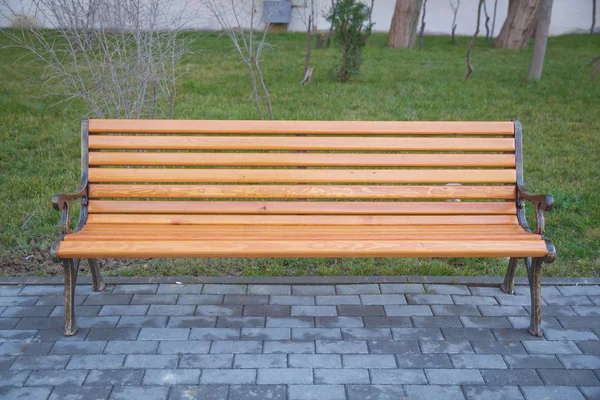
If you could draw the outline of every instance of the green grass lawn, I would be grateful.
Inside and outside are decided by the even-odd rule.
[[[270,90],[276,119],[325,120],[521,120],[524,130],[525,179],[530,191],[555,195],[555,209],[547,215],[547,235],[553,239],[558,251],[556,263],[545,266],[545,276],[598,276],[600,272],[600,77],[592,83],[587,62],[600,53],[600,36],[579,35],[550,38],[542,80],[534,84],[525,80],[531,52],[490,49],[488,41],[478,40],[473,52],[474,73],[465,84],[465,53],[469,38],[459,38],[453,47],[447,37],[426,37],[423,51],[403,51],[387,49],[385,35],[374,35],[365,51],[362,74],[346,84],[335,83],[330,75],[339,53],[335,49],[313,50],[311,64],[315,70],[312,84],[299,86],[303,75],[305,36],[301,34],[273,34],[268,37],[273,48],[264,54],[263,71]],[[58,99],[44,96],[40,82],[41,67],[31,62],[17,61],[24,53],[16,49],[2,49],[0,55],[0,273],[6,275],[42,275],[58,273],[59,269],[48,260],[47,249],[59,232],[59,215],[51,209],[50,198],[53,193],[73,190],[79,182],[79,120],[85,113],[79,104],[52,106]],[[207,260],[130,260],[104,263],[109,274],[118,275],[412,275],[503,275],[508,260],[488,259],[413,260],[397,259],[269,259],[247,260],[211,259]],[[183,67],[190,72],[181,78],[175,113],[176,119],[257,119],[247,72],[227,39],[204,33],[191,33],[197,54],[186,56]],[[0,34],[0,46],[9,43]]]

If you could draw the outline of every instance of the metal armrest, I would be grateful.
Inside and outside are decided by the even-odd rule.
[[[545,222],[543,212],[552,210],[554,203],[553,197],[549,195],[532,195],[523,185],[517,185],[517,205],[519,209],[524,209],[524,199],[530,202],[534,205],[536,214],[536,227],[534,232],[543,236],[545,228]]]
[[[80,186],[75,192],[71,193],[67,193],[55,194],[52,198],[52,205],[55,210],[63,210],[66,204],[68,207],[74,201],[83,198],[87,202],[87,182],[83,182]]]

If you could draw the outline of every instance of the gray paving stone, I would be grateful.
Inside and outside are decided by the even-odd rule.
[[[600,286],[596,285],[581,285],[579,286],[558,286],[557,288],[562,294],[566,296],[579,295],[600,295]]]
[[[509,321],[510,321],[514,328],[521,329],[527,329],[530,325],[530,317],[507,317]],[[561,329],[563,328],[555,317],[544,317],[541,324],[542,330],[551,329]]]
[[[54,343],[42,342],[16,341],[8,341],[0,344],[0,355],[5,356],[16,355],[14,356],[23,355],[28,355],[33,356],[44,355],[48,354]]]
[[[445,304],[449,305],[454,304],[451,296],[449,295],[422,294],[407,294],[406,296],[408,304],[415,305],[429,305],[436,304],[441,305]]]
[[[64,289],[62,285],[55,285],[57,286],[49,285],[25,285],[19,293],[20,296],[31,296],[54,295],[62,295]]]
[[[23,386],[23,385],[29,376],[31,372],[29,371],[0,371],[0,387],[14,386],[16,387]]]
[[[315,305],[315,296],[310,296],[288,295],[281,296],[275,295],[277,296],[270,296],[270,305],[286,305],[297,306],[295,305],[304,306],[310,306]]]
[[[412,320],[408,317],[390,317],[392,316],[387,317],[365,316],[363,319],[364,326],[367,328],[387,328],[408,327],[412,327]]]
[[[355,369],[345,368],[343,369],[314,369],[314,380],[316,384],[327,384],[331,385],[342,384],[368,384],[370,381],[368,369]]]
[[[526,354],[527,352],[523,346],[521,342],[515,341],[508,341],[486,342],[476,341],[471,343],[476,353],[481,354]]]
[[[390,354],[380,354],[358,355],[353,355],[346,354],[342,355],[343,367],[346,368],[396,368],[396,364],[395,357]]]
[[[453,354],[470,353],[474,353],[470,343],[467,341],[439,341],[420,341],[420,345],[422,353],[440,353]]]
[[[130,303],[132,305],[174,305],[177,303],[178,295],[176,294],[135,294],[132,299]]]
[[[68,385],[75,386],[82,385],[89,371],[85,370],[78,370],[74,371],[70,370],[39,370],[37,371],[33,371],[25,383],[26,386],[53,386]]]
[[[471,305],[430,305],[434,315],[439,316],[480,316],[479,310],[475,306]]]
[[[426,328],[431,327],[446,328],[450,327],[461,328],[462,324],[457,316],[424,316],[422,317],[412,317],[413,325],[416,327]]]
[[[316,353],[351,354],[368,354],[368,349],[366,341],[354,340],[316,340]]]
[[[154,369],[177,368],[178,360],[178,355],[157,355],[137,354],[132,355],[127,355],[124,365],[126,368],[137,369]]]
[[[512,326],[509,321],[506,317],[488,317],[466,316],[460,316],[459,318],[465,328],[511,328]]]
[[[422,284],[381,284],[381,293],[387,294],[394,293],[411,293],[418,294],[423,293],[424,288]]]
[[[385,312],[383,306],[379,305],[337,305],[337,311],[338,315],[343,316],[384,316]]]
[[[388,316],[403,316],[407,317],[418,316],[432,316],[433,314],[429,305],[384,305],[385,314]]]
[[[20,318],[0,318],[0,330],[8,330],[12,329],[17,325],[20,320]]]
[[[587,306],[585,305],[591,306],[593,303],[588,297],[584,296],[546,296],[542,298],[545,304],[559,306],[557,305],[568,306]]]
[[[316,296],[316,305],[361,305],[360,295],[324,295],[322,296]]]
[[[16,359],[16,357],[14,356],[0,356],[0,371],[3,370],[8,370],[14,362]]]
[[[131,341],[136,340],[140,332],[140,328],[92,328],[86,337],[86,341],[104,340],[105,341],[112,340]]]
[[[503,357],[505,361],[511,369],[530,369],[545,368],[560,369],[564,367],[554,355],[538,355],[516,354],[508,354]]]
[[[427,286],[428,293],[434,294],[445,295],[469,295],[471,294],[467,286],[461,285],[445,285],[431,284]]]
[[[407,303],[406,297],[402,294],[374,294],[370,295],[364,294],[366,295],[360,295],[361,303],[364,305],[406,305]]]
[[[484,328],[442,328],[442,332],[446,341],[458,341],[462,340],[477,341],[493,341],[494,337],[492,334],[490,329]]]
[[[337,311],[336,306],[330,305],[322,305],[320,306],[291,306],[291,316],[337,316]]]
[[[513,329],[495,328],[490,329],[498,341],[506,342],[511,341],[541,341],[546,340],[542,337],[533,336],[529,333],[526,328]]]
[[[417,341],[405,340],[370,340],[366,343],[368,344],[369,352],[372,354],[400,354],[419,353],[420,349]]]
[[[348,396],[348,400],[392,400],[405,399],[402,385],[348,385],[347,388]]]
[[[579,347],[583,354],[593,354],[600,355],[600,341],[596,340],[592,340],[594,341],[578,341],[574,343]]]
[[[267,305],[269,302],[269,296],[265,295],[253,295],[231,294],[227,294],[224,296],[223,303],[225,305]]]
[[[248,285],[248,294],[253,295],[291,295],[291,285]]]
[[[0,330],[0,342],[4,341],[15,340],[23,340],[21,341],[32,340],[36,336],[37,332],[36,330],[22,330],[19,329],[15,330]]]
[[[114,400],[129,400],[133,399],[156,400],[167,400],[169,388],[162,386],[141,386],[137,387],[133,386],[115,386],[112,391],[109,399]]]
[[[138,316],[145,315],[150,305],[103,305],[99,315],[102,316]]]
[[[528,316],[527,312],[524,307],[520,306],[478,306],[482,316]]]
[[[341,328],[343,340],[379,340],[392,339],[391,330],[388,328]]]
[[[300,384],[313,384],[313,374],[311,369],[307,368],[267,368],[265,369],[258,369],[257,378],[257,384],[287,384],[291,385]]]
[[[286,400],[286,387],[283,385],[232,385],[230,388],[229,400],[261,400],[265,399],[274,400]],[[206,399],[206,397],[195,397],[198,398]],[[227,392],[225,389],[225,397]],[[221,399],[226,398],[221,396]]]
[[[289,354],[288,358],[290,367],[299,368],[342,368],[341,355],[337,354]]]
[[[530,297],[526,296],[501,296],[503,297],[497,296],[498,303],[504,306],[531,306],[531,301]],[[544,299],[542,296],[542,304],[546,304]]]
[[[178,385],[197,384],[201,373],[201,369],[147,369],[144,376],[142,384],[150,386],[159,385]]]
[[[399,368],[421,369],[426,368],[452,368],[452,366],[448,354],[397,354],[397,363]]]
[[[363,319],[359,316],[341,316],[337,317],[315,317],[315,323],[316,327],[333,328],[337,327],[342,328],[364,327]]]
[[[485,383],[479,370],[469,369],[425,369],[425,373],[430,384],[439,385],[484,385]]]
[[[426,377],[423,370],[419,369],[371,369],[371,382],[374,384],[397,384],[401,383],[406,385],[421,384],[426,384],[427,382]]]
[[[216,323],[217,317],[190,316],[186,317],[174,316],[169,318],[167,327],[172,328],[211,328],[215,327]]]
[[[581,354],[580,350],[577,347],[573,342],[569,341],[553,341],[549,342],[541,341],[528,341],[523,343],[527,351],[531,354]]]
[[[293,353],[298,354],[306,354],[315,353],[315,341],[264,341],[263,353],[267,354],[270,353],[289,354]]]
[[[7,307],[1,315],[2,318],[9,317],[23,318],[24,317],[48,317],[52,312],[55,306],[11,306]]]
[[[53,388],[51,387],[22,387],[18,388],[14,387],[0,387],[0,397],[4,400],[29,399],[46,399],[50,394]]]
[[[586,370],[582,369],[574,370],[539,369],[538,373],[546,385],[567,386],[595,386],[600,385],[600,382],[591,370]]]
[[[555,399],[586,400],[581,393],[576,387],[554,386],[522,386],[522,390],[527,400],[551,400]]]
[[[77,316],[88,317],[96,317],[101,309],[101,306],[77,306],[76,308],[77,312]],[[50,315],[50,317],[64,317],[64,306],[54,306],[54,309]]]
[[[561,329],[548,328],[544,330],[544,334],[548,340],[598,340],[598,337],[592,330],[583,328]]]
[[[164,316],[122,316],[118,322],[117,327],[128,327],[151,328],[163,328],[167,326],[168,317]]]
[[[543,384],[535,370],[513,369],[489,369],[480,371],[487,385],[511,386],[518,385],[543,385]]]
[[[541,289],[542,291],[542,295],[545,296],[560,296],[561,294],[558,290],[556,286],[551,286],[543,285]],[[527,286],[515,286],[515,295],[522,296],[530,296],[530,288]]]
[[[335,287],[332,285],[292,285],[292,295],[306,295],[310,296],[325,295],[335,295]]]
[[[219,328],[241,328],[245,327],[250,328],[265,328],[266,318],[261,316],[232,317],[228,316],[218,316],[216,326]]]
[[[68,369],[72,369],[76,370],[83,369],[117,369],[121,367],[125,360],[125,355],[90,355],[86,354],[84,355],[73,355],[66,367]]]
[[[104,354],[155,354],[157,350],[158,346],[158,342],[154,341],[140,341],[131,340],[127,341],[109,341],[104,349]]]
[[[11,370],[39,370],[60,369],[64,369],[68,362],[69,362],[70,356],[64,355],[44,355],[42,356],[20,356],[12,363]]]
[[[562,364],[568,369],[600,369],[600,357],[593,355],[560,355],[558,357]]]
[[[75,341],[71,342],[63,341],[61,342],[56,342],[52,349],[50,353],[53,354],[101,354],[106,346],[107,342],[105,341]]]
[[[202,290],[203,285],[199,284],[160,284],[158,289],[156,293],[159,294],[200,294]]]
[[[344,400],[346,399],[344,387],[343,385],[289,385],[289,395],[288,400]]]
[[[183,355],[180,360],[179,364],[179,368],[185,368],[220,369],[231,368],[233,363],[234,354],[218,354],[198,355]]]
[[[225,306],[213,305],[197,305],[195,315],[210,316],[241,316],[242,312],[243,306],[239,305],[229,305]],[[261,307],[259,306],[248,306],[251,307]]]
[[[543,316],[546,317],[569,316],[578,316],[572,309],[572,307],[566,306],[548,305],[543,306]],[[527,306],[524,307],[529,315],[531,315],[531,307]]]
[[[23,290],[23,286],[19,285],[0,285],[0,297],[15,296],[16,296]]]
[[[506,369],[507,365],[501,355],[493,354],[457,354],[455,355],[451,355],[450,358],[454,368],[465,369]]]
[[[325,340],[342,340],[341,328],[291,328],[293,340],[314,340],[318,339]]]
[[[571,306],[572,310],[576,313],[576,315],[587,317],[594,316],[600,316],[600,306]]]
[[[103,370],[91,370],[86,379],[84,385],[106,385],[129,386],[136,386],[140,385],[145,371],[141,369],[105,369]]]
[[[10,297],[0,297],[0,306],[6,307],[11,306],[31,306],[35,305],[39,301],[40,297],[35,296],[27,297],[19,297],[14,296]]]
[[[195,341],[191,340],[185,341],[173,341],[170,340],[166,341],[161,341],[158,347],[157,354],[207,354],[209,351],[211,343],[210,341]]]
[[[86,305],[128,305],[133,297],[133,295],[129,294],[112,294],[108,295],[104,294],[102,295],[92,296],[88,296],[83,304]]]
[[[54,388],[51,395],[48,400],[104,400],[108,398],[112,390],[112,386],[60,386]]]
[[[247,290],[247,285],[240,285],[218,284],[205,284],[202,293],[205,294],[221,294],[219,295],[228,294],[246,294]]]
[[[115,286],[111,293],[112,294],[155,294],[158,289],[158,284],[137,284],[135,285],[119,285]]]
[[[391,328],[392,334],[394,340],[445,340],[442,334],[440,328]]]
[[[315,327],[315,322],[313,317],[267,317],[265,326],[274,328],[279,327],[300,328]]]
[[[478,400],[482,399],[489,400],[522,400],[523,398],[522,394],[517,386],[491,386],[468,386],[462,387],[467,400]]]
[[[286,354],[236,354],[234,357],[234,361],[233,368],[287,368],[287,358]]]
[[[203,295],[180,295],[178,299],[177,304],[182,305],[219,305],[223,304],[224,299],[224,295],[210,295],[207,294]]]
[[[35,306],[49,306],[53,305],[56,306],[60,306],[64,305],[64,296],[58,295],[48,295],[44,296],[41,296],[37,302],[35,302]],[[87,297],[86,295],[76,295],[73,304],[77,306],[83,305],[83,303]],[[32,300],[36,297],[15,297],[15,299],[28,300]],[[6,305],[1,302],[2,298],[0,298],[0,305]],[[17,304],[20,305],[34,305],[32,304]]]
[[[240,338],[240,329],[228,328],[192,328],[189,340],[236,340]]]
[[[600,386],[582,386],[581,388],[580,386],[580,391],[585,395],[588,400],[592,400],[600,398]]]
[[[290,316],[290,311],[291,307],[282,305],[248,305],[243,307],[243,316],[268,316],[283,317]]]
[[[190,328],[142,328],[138,336],[138,340],[151,340],[155,341],[172,340],[187,340],[190,335]]]
[[[153,315],[176,316],[189,316],[194,315],[195,306],[191,305],[150,305],[147,315]]]
[[[336,288],[336,294],[346,295],[369,294],[379,294],[380,292],[379,285],[375,284],[350,284],[348,285],[336,285],[335,290]]]
[[[477,306],[484,305],[490,306],[491,305],[499,305],[495,297],[488,296],[460,295],[451,295],[452,298],[455,304],[460,305],[473,305]]]
[[[245,341],[215,341],[212,345],[210,351],[211,354],[230,354],[234,353],[243,354],[253,353],[257,354],[262,352],[262,341],[247,340]]]
[[[241,339],[244,340],[291,340],[291,328],[242,328],[241,333]]]
[[[576,317],[557,317],[561,325],[565,328],[600,328],[600,317],[588,317],[584,318]]]

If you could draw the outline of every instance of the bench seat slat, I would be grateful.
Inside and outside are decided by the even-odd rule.
[[[91,119],[89,123],[89,133],[138,133],[155,134],[159,133],[182,134],[277,134],[344,135],[441,135],[449,134],[478,135],[499,135],[514,136],[514,122],[507,121],[495,122],[465,121],[282,121],[230,120],[226,121],[208,120],[129,120]]]
[[[165,214],[334,214],[368,214],[372,215],[381,214],[399,215],[464,214],[479,214],[516,215],[516,206],[514,202],[370,202],[366,201],[344,202],[309,201],[305,202],[287,201],[181,201],[173,200],[169,201],[105,200],[89,200],[88,213]]]
[[[208,183],[282,183],[302,182],[311,183],[446,183],[452,182],[461,183],[516,183],[516,170],[496,170],[393,170],[385,169],[381,170],[323,169],[187,169],[180,170],[171,168],[89,168],[89,182],[104,183],[115,182],[124,183],[147,182]]]
[[[327,198],[348,199],[477,199],[515,199],[516,190],[514,185],[498,186],[377,186],[301,185],[213,185],[125,184],[89,184],[89,198],[241,198],[300,198],[323,199]]]
[[[477,151],[481,152],[490,151],[515,151],[515,142],[513,138],[450,138],[428,137],[423,138],[405,137],[394,138],[384,137],[292,137],[238,136],[136,136],[126,135],[122,136],[92,135],[89,139],[89,148],[95,150],[249,150],[301,150],[324,151],[328,150],[341,151]]]
[[[381,216],[359,215],[214,215],[154,214],[150,215],[144,214],[90,214],[87,223],[100,224],[144,224],[197,225],[213,225],[217,224],[232,225],[361,225],[479,225],[502,224],[518,224],[516,215],[473,215],[469,216],[435,215],[409,216]]]
[[[300,166],[315,167],[460,167],[486,167],[490,168],[499,167],[515,167],[515,154],[381,154],[355,153],[351,154],[331,153],[234,153],[152,152],[89,152],[89,166],[246,166],[259,167],[263,166],[292,167]]]
[[[544,257],[548,252],[544,241],[536,240],[503,241],[419,240],[394,241],[374,240],[331,240],[327,241],[305,240],[237,240],[215,241],[62,241],[58,249],[58,256],[68,258],[76,257],[87,258],[174,257],[180,258],[193,257],[360,257]]]

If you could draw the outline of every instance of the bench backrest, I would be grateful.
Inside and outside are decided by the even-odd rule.
[[[517,147],[520,140],[515,140],[515,122],[450,122],[208,121],[145,120],[84,120],[83,139],[83,166],[88,166],[89,192],[88,223],[155,224],[263,224],[296,225],[326,224],[339,225],[438,224],[516,224]]]

